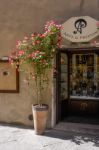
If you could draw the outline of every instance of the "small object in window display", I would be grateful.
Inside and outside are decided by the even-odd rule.
[[[96,91],[96,85],[93,84],[92,87],[93,91]]]
[[[87,62],[87,56],[85,55],[76,55],[76,63],[77,65],[82,64],[86,64]]]
[[[62,91],[61,96],[62,101],[63,100],[67,97],[66,92],[67,91]]]
[[[93,96],[93,92],[92,88],[89,88],[87,92],[87,93],[89,96]]]
[[[94,78],[96,78],[96,72],[94,72]]]
[[[83,96],[87,96],[87,90],[83,90]]]
[[[72,75],[75,79],[76,75],[74,72]]]
[[[74,81],[72,84],[75,90],[76,84]]]
[[[97,89],[98,84],[95,79],[94,84],[96,87]]]
[[[78,89],[78,85],[77,87],[76,83],[73,89],[73,90],[77,90]]]
[[[84,72],[83,75],[83,77],[87,77],[87,72]]]
[[[77,95],[79,96],[83,95],[82,90],[83,89],[79,88],[77,90]]]
[[[90,79],[94,77],[94,73],[88,70],[87,73],[87,78]]]
[[[76,90],[72,90],[73,97],[74,96],[76,96]]]
[[[87,83],[84,81],[83,80],[82,87],[85,89],[87,87]]]
[[[99,91],[96,91],[95,93],[95,97],[99,97]]]

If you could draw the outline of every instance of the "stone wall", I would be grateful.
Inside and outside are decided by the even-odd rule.
[[[73,16],[77,16],[88,15],[99,20],[99,2],[96,0],[74,0],[62,0],[49,0],[51,1],[45,0],[28,0],[30,1],[24,0],[12,0],[14,1],[6,0],[1,0],[0,5],[0,57],[8,55],[15,47],[16,41],[21,39],[25,36],[27,36],[33,32],[43,32],[44,28],[43,27],[46,21],[53,20],[58,21],[56,22],[62,23],[66,21],[69,18]],[[23,74],[20,74],[20,92],[16,94],[8,93],[10,94],[4,93],[6,94],[0,93],[0,121],[2,122],[17,123],[21,123],[30,126],[32,125],[32,121],[29,120],[28,117],[32,112],[31,111],[31,104],[34,103],[35,98],[36,100],[35,92],[32,91],[36,88],[35,87],[31,88],[27,88],[29,87],[23,82]],[[45,93],[45,101],[47,100],[47,104],[51,105],[52,93],[51,95],[52,90],[50,85],[48,94]],[[48,125],[50,126],[51,120],[50,122],[51,116],[51,111],[49,111],[49,121]]]

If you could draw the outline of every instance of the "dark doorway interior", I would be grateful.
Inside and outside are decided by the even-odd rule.
[[[82,123],[87,124],[95,124],[93,125],[98,124],[99,124],[99,120],[98,116],[90,116],[84,115],[86,116],[82,115],[84,116],[79,115],[81,116],[73,115],[75,116],[69,115],[68,116],[63,118],[62,121],[65,122],[77,123],[81,123],[84,124]]]

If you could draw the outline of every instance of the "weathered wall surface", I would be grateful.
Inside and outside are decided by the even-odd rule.
[[[45,22],[50,20],[54,20],[60,23],[64,22],[69,18],[73,16],[77,16],[88,15],[99,20],[99,1],[95,0],[64,0],[49,0],[51,1],[45,0],[28,0],[30,1],[24,0],[12,0],[14,1],[6,0],[1,0],[0,3],[0,57],[3,56],[8,55],[15,46],[16,41],[20,39],[23,39],[24,36],[28,36],[30,33],[35,32],[43,32],[43,26]],[[21,73],[20,78],[20,92],[17,94],[6,94],[0,93],[0,121],[7,122],[15,122],[22,123],[26,125],[32,125],[32,121],[28,120],[28,115],[31,114],[31,105],[36,96],[35,97],[35,92],[32,91],[32,88],[28,88],[28,87],[23,81],[23,76]],[[51,86],[47,95],[46,93],[45,99],[47,99],[47,104],[48,102],[50,106],[51,104]],[[49,125],[50,123],[50,118],[49,120]],[[49,115],[50,117],[50,112]]]
[[[53,19],[59,22],[59,23],[63,23],[65,21],[69,18],[73,16],[89,15],[90,16],[99,20],[99,2],[96,0],[74,0],[65,0],[59,1],[61,0],[49,0],[51,1],[45,0],[41,0],[43,1],[37,0],[28,0],[30,1],[24,0],[12,0],[14,1],[6,0],[1,0],[0,5],[0,52],[2,55],[6,55],[11,49],[13,49],[15,44],[18,39],[22,39],[24,36],[29,34],[35,31],[40,32],[44,31],[43,30],[43,25],[44,25],[46,21]]]

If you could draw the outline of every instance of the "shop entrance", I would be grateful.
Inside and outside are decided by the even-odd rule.
[[[88,123],[87,120],[91,123],[99,123],[99,97],[99,50],[96,48],[92,48],[90,49],[67,49],[61,50],[57,56],[57,67],[58,71],[57,80],[57,88],[58,92],[57,97],[57,121],[60,120],[73,122],[77,122]]]

